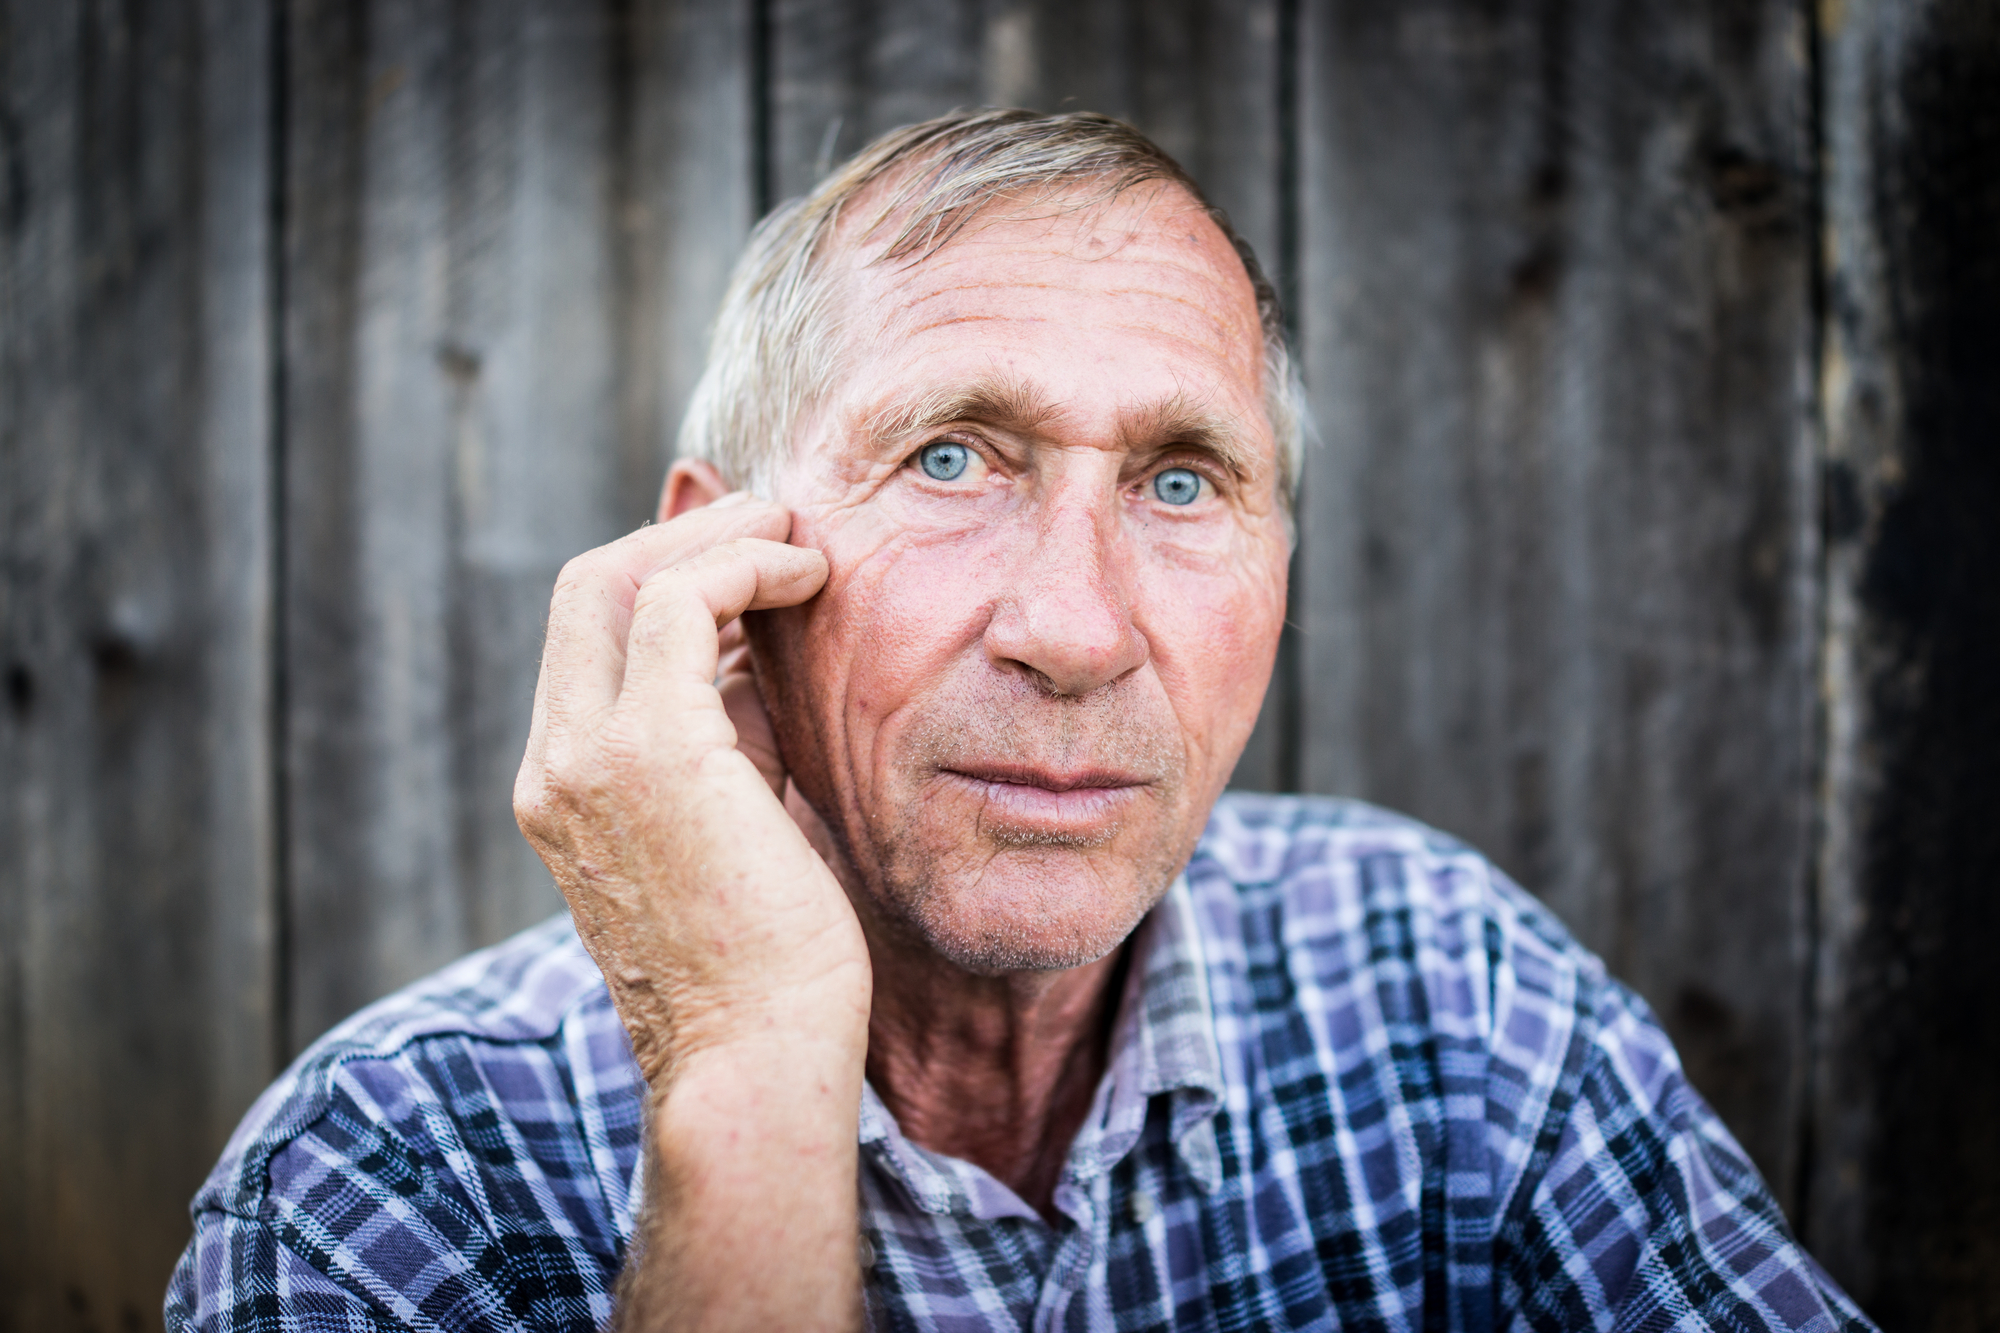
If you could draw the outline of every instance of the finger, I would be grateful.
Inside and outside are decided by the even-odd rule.
[[[753,677],[747,670],[724,670],[716,686],[724,708],[735,733],[737,750],[751,762],[770,787],[774,795],[783,796],[786,774],[777,744],[774,730]]]
[[[564,569],[552,597],[532,726],[537,736],[549,726],[564,727],[613,705],[621,686],[633,606],[646,578],[661,569],[675,566],[721,543],[749,536],[779,541],[789,534],[790,513],[767,502],[750,500],[691,511],[664,525],[650,526],[572,560]]]
[[[748,758],[776,794],[782,794],[785,772],[770,719],[764,707],[751,667],[749,646],[741,618],[729,622],[719,633],[719,655],[715,685],[736,737],[736,749]]]
[[[721,503],[688,513],[667,524],[646,527],[577,558],[566,567],[551,604],[550,637],[575,625],[585,629],[602,626],[621,650],[631,610],[643,581],[655,571],[678,564],[720,543],[748,536],[782,541],[790,532],[789,511],[768,502],[746,500],[731,504]]]
[[[749,670],[748,663],[749,646],[740,617],[723,626],[718,635],[718,664],[717,675],[718,683],[736,672]]]
[[[695,685],[705,694],[698,706],[721,707],[713,686],[718,670],[719,628],[749,610],[795,605],[814,595],[826,580],[827,564],[820,552],[747,536],[726,542],[648,577],[637,598],[629,634],[621,700],[636,691],[689,705],[688,690]]]

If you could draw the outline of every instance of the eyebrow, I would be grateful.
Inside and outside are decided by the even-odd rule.
[[[892,401],[864,420],[863,429],[870,437],[885,441],[901,440],[958,422],[976,422],[1025,436],[1040,435],[1048,425],[1069,415],[1063,407],[1046,399],[1028,382],[999,377],[983,377],[965,383],[940,385],[924,393]],[[1177,445],[1203,450],[1240,477],[1256,474],[1255,455],[1232,419],[1201,406],[1182,393],[1165,400],[1121,411],[1117,439],[1129,453],[1165,445]]]
[[[1238,477],[1249,478],[1258,472],[1254,452],[1242,437],[1242,431],[1231,418],[1200,405],[1182,392],[1167,400],[1134,409],[1123,416],[1120,428],[1121,443],[1134,452],[1158,443],[1185,446],[1205,451]]]
[[[941,385],[919,395],[890,402],[865,421],[865,431],[878,439],[898,439],[919,434],[956,422],[974,421],[1030,436],[1066,414],[1025,382],[997,377],[983,377],[968,383]]]

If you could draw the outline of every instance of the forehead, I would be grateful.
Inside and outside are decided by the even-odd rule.
[[[1234,248],[1202,206],[1176,186],[1144,186],[1105,201],[1079,199],[991,206],[935,253],[919,260],[884,258],[885,238],[901,228],[896,218],[865,237],[843,237],[830,260],[842,310],[848,368],[904,371],[898,377],[959,374],[977,364],[1048,382],[1071,381],[1137,401],[1163,394],[1196,395],[1224,410],[1248,410],[1262,398],[1262,335],[1254,290]],[[848,381],[857,392],[892,388],[857,375]]]

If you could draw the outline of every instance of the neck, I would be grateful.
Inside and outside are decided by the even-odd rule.
[[[906,1137],[930,1149],[975,1163],[1005,1183],[1046,1217],[1052,1217],[1052,1199],[1071,1141],[1087,1115],[1106,1062],[1126,944],[1093,964],[1058,972],[976,977],[933,955],[912,960],[908,950],[871,937],[875,983],[867,1062],[867,1075]]]
[[[1046,1218],[1053,1220],[1053,1193],[1077,1129],[1083,1124],[1106,1064],[1118,989],[1131,946],[1129,939],[1105,957],[1082,967],[1053,972],[979,976],[951,964],[905,930],[888,929],[872,912],[851,863],[796,786],[786,786],[786,809],[848,890],[869,945],[874,982],[865,1073],[906,1137],[927,1149],[975,1163],[1006,1184]]]

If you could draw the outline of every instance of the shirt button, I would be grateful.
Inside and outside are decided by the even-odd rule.
[[[869,1236],[864,1232],[857,1236],[857,1255],[860,1266],[864,1271],[872,1270],[876,1262],[877,1257],[875,1248]]]
[[[1131,1197],[1129,1203],[1129,1211],[1133,1222],[1139,1226],[1144,1227],[1157,1215],[1158,1207],[1155,1199],[1149,1192],[1137,1191]]]

